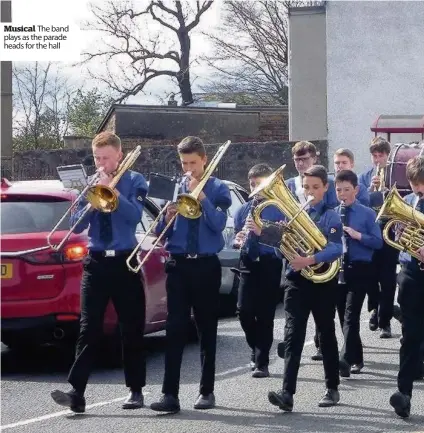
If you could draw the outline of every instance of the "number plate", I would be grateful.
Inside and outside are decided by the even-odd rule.
[[[13,275],[13,268],[12,264],[1,264],[1,279],[11,279]]]

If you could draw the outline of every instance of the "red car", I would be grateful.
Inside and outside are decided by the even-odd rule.
[[[46,239],[48,234],[63,215],[76,197],[75,193],[64,188],[60,181],[46,180],[10,182],[2,178],[1,185],[1,324],[2,331],[1,341],[9,347],[20,347],[37,344],[72,341],[77,337],[79,329],[80,305],[80,282],[82,271],[82,260],[87,251],[87,233],[77,235],[73,234],[60,252],[52,250],[37,251],[37,248],[47,246]],[[142,278],[146,295],[146,334],[164,329],[167,315],[164,264],[168,254],[163,247],[157,246],[142,271]],[[137,229],[137,237],[141,236],[153,221],[159,210],[154,203],[147,199],[142,220]],[[104,329],[106,335],[115,335],[118,327],[115,310],[110,302],[105,316]],[[67,218],[53,237],[53,243],[58,243],[69,230],[69,222]],[[147,249],[154,238],[147,239],[143,247]]]

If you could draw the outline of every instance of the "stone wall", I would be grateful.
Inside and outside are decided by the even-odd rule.
[[[291,150],[293,142],[283,141],[285,142],[243,143],[232,143],[218,166],[217,176],[223,179],[231,180],[247,187],[246,175],[250,167],[259,162],[266,162],[275,169],[283,164],[287,164],[284,174],[285,178],[290,177],[296,173],[292,160]],[[14,157],[14,173],[13,180],[46,179],[57,179],[56,167],[63,165],[77,164],[84,163],[89,174],[94,171],[90,148],[80,149],[38,150],[22,152],[15,152]],[[173,175],[179,173],[181,169],[175,145],[148,146],[144,145],[140,156],[133,168],[147,176],[151,171],[169,175]],[[314,141],[320,152],[320,163],[327,167],[327,141]],[[210,144],[206,146],[209,159],[211,159],[221,144]],[[124,150],[129,151],[139,144],[136,140],[124,141]]]

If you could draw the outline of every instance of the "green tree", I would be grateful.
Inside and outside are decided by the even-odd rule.
[[[68,115],[68,119],[72,133],[76,135],[91,137],[95,135],[96,131],[107,111],[113,103],[113,98],[104,94],[96,88],[88,91],[78,90],[71,103]]]

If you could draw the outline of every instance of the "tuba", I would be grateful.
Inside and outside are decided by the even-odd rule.
[[[323,249],[327,244],[327,240],[304,209],[305,206],[301,207],[285,184],[282,174],[285,164],[272,174],[251,193],[251,197],[260,193],[266,200],[259,204],[254,211],[253,219],[258,226],[262,228],[263,224],[260,215],[263,210],[268,206],[272,205],[278,208],[289,220],[283,227],[283,233],[279,248],[281,252],[289,261],[299,254],[303,256],[310,256]],[[301,270],[301,275],[310,280],[316,283],[324,283],[329,281],[337,275],[340,269],[340,260],[336,260],[328,265],[321,263],[306,267]]]
[[[395,184],[388,194],[377,216],[376,221],[383,219],[388,220],[383,231],[383,238],[388,245],[403,252],[406,252],[421,262],[421,257],[417,252],[418,249],[424,246],[424,214],[419,211],[404,201],[398,191]],[[395,227],[396,236],[393,240],[390,233],[393,226]]]
[[[140,241],[129,256],[126,261],[127,266],[132,272],[137,273],[149,258],[154,249],[159,243],[176,218],[179,213],[184,217],[190,219],[198,219],[202,214],[202,207],[198,198],[210,177],[217,167],[219,162],[222,158],[230,145],[232,141],[228,141],[221,145],[203,174],[199,183],[192,192],[178,194],[176,202],[177,212],[171,219],[152,245],[150,249],[137,266],[132,266],[131,261],[136,254],[138,253],[146,239],[153,231],[155,227],[166,211],[171,202],[168,202],[163,208],[155,220],[150,226]]]

